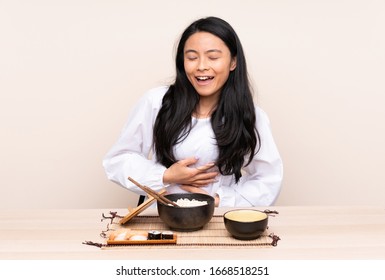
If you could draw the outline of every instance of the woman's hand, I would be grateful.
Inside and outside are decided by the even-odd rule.
[[[198,159],[194,157],[190,157],[179,161],[170,166],[164,173],[163,178],[163,182],[166,184],[172,184],[187,185],[193,187],[201,187],[216,182],[216,177],[219,173],[215,171],[208,171],[216,165],[213,163],[209,163],[195,168],[189,166],[197,163]]]

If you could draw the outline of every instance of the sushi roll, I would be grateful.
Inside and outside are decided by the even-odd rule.
[[[148,240],[160,240],[161,238],[161,232],[156,230],[152,230],[148,232]]]
[[[167,240],[172,240],[174,237],[174,233],[171,231],[166,231],[162,232],[162,239]]]

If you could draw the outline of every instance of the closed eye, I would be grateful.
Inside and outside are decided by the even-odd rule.
[[[192,61],[197,59],[197,57],[186,57],[186,59]]]

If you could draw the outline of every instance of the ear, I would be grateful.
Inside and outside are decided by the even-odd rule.
[[[232,58],[230,66],[230,71],[232,71],[236,68],[237,64],[237,57],[236,56]]]

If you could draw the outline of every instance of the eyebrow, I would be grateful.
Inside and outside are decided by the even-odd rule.
[[[222,53],[222,51],[218,49],[211,49],[204,52],[207,54],[208,53]],[[188,50],[187,50],[184,52],[185,54],[190,53],[198,53],[196,50],[190,49]]]

